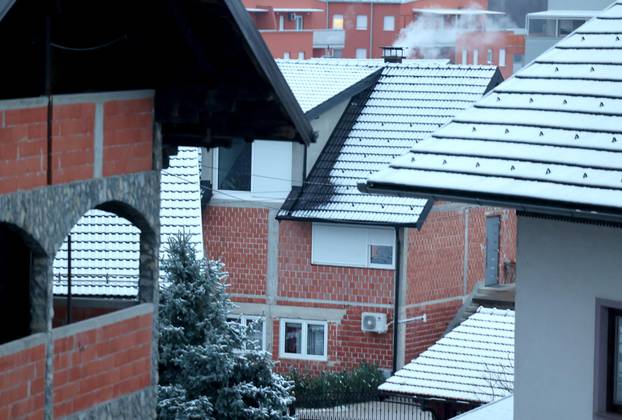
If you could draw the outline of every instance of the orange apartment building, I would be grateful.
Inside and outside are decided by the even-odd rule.
[[[509,77],[516,68],[522,67],[524,51],[524,34],[515,29],[509,19],[501,12],[487,10],[488,0],[427,0],[359,1],[355,0],[334,2],[325,0],[243,0],[247,9],[275,58],[305,59],[310,57],[377,58],[382,56],[381,47],[394,45],[405,48],[405,55],[414,58],[444,58],[458,64],[487,64],[498,65],[504,77]]]

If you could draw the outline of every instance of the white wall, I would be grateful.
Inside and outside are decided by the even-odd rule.
[[[586,420],[593,419],[595,321],[596,297],[622,301],[622,229],[531,218],[518,217],[518,245],[516,315],[515,404],[515,419],[542,419]]]
[[[549,10],[600,10],[604,9],[610,5],[614,0],[549,0],[548,7]]]

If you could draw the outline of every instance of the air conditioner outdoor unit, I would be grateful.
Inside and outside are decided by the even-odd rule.
[[[289,12],[288,15],[288,20],[291,21],[295,20],[296,18],[296,13],[294,12]]]
[[[361,330],[364,332],[384,333],[388,330],[386,314],[382,313],[373,313],[363,312],[361,318]]]

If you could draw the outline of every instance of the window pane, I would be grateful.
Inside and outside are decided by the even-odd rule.
[[[357,48],[355,54],[357,59],[366,59],[367,57],[367,50],[364,48]]]
[[[614,381],[613,403],[616,405],[622,405],[622,341],[622,316],[615,316],[615,332],[614,369]]]
[[[263,349],[263,320],[259,319],[252,320],[250,318],[247,322],[249,343],[248,349],[252,349],[259,350]]]
[[[529,35],[554,37],[556,34],[556,20],[550,19],[533,19],[529,21],[529,29],[528,31]]]
[[[292,353],[301,354],[302,332],[302,324],[298,323],[285,322],[285,342],[284,349],[286,353]]]
[[[385,16],[383,19],[383,30],[386,31],[394,31],[395,29],[395,17],[393,16]]]
[[[218,189],[225,190],[246,191],[250,191],[251,181],[251,144],[241,139],[237,139],[233,141],[231,148],[219,148],[218,157]]]
[[[569,34],[575,30],[580,26],[586,22],[583,20],[559,20],[558,24],[559,26],[559,36],[565,36]]]
[[[391,265],[393,261],[392,262],[393,252],[393,247],[384,245],[370,245],[370,264],[382,264]]]
[[[333,26],[332,24],[333,29],[343,29],[344,24],[344,20],[343,15],[333,15]]]
[[[356,18],[356,29],[359,30],[366,30],[367,28],[367,16],[365,15],[357,15]]]
[[[307,355],[313,355],[324,356],[324,325],[309,324],[307,327]]]

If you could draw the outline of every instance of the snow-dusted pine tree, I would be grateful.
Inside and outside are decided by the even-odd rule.
[[[286,411],[294,399],[290,396],[292,384],[279,375],[272,372],[273,364],[269,354],[263,351],[248,349],[242,350],[247,339],[246,330],[237,323],[226,319],[233,305],[225,291],[223,266],[220,262],[197,259],[195,249],[186,235],[181,234],[169,242],[168,258],[163,263],[167,284],[162,288],[160,298],[159,378],[158,417],[164,419],[217,419],[221,420],[258,419],[291,420]]]

